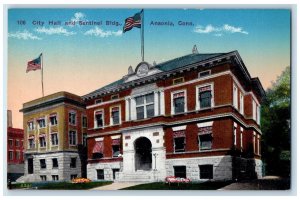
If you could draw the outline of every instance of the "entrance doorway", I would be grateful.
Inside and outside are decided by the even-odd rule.
[[[151,170],[152,168],[152,146],[151,142],[148,138],[144,137],[137,138],[134,144],[135,152],[135,169],[138,170]]]
[[[33,174],[33,158],[28,158],[28,174]]]

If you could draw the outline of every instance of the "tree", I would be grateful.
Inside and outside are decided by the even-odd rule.
[[[271,174],[283,176],[290,176],[290,150],[291,145],[290,141],[290,129],[291,107],[291,100],[290,67],[286,67],[280,76],[278,76],[276,81],[272,83],[272,86],[266,92],[266,98],[263,103],[261,112],[262,116],[261,121],[261,126],[263,134],[262,139],[263,146],[262,153],[263,160],[266,165],[266,174]]]

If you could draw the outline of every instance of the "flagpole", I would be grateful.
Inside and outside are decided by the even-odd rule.
[[[141,49],[142,61],[144,61],[144,11],[142,8],[142,16],[141,14],[142,18],[142,22],[141,37]]]
[[[44,98],[44,92],[43,79],[43,54],[41,54],[41,59],[42,57],[41,62],[42,67],[41,72],[41,76],[42,90],[42,95]]]

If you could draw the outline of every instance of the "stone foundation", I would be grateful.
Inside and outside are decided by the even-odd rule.
[[[213,180],[231,180],[232,178],[232,161],[231,156],[215,156],[213,157],[190,158],[174,159],[167,159],[166,162],[166,168],[167,176],[174,176],[174,166],[186,166],[186,177],[192,180],[193,181],[205,181],[208,179],[200,179],[200,165],[213,165]]]
[[[47,181],[52,181],[52,175],[58,175],[59,177],[59,181],[70,181],[71,179],[71,175],[77,175],[77,177],[81,177],[82,176],[81,171],[81,163],[79,155],[77,152],[60,152],[58,153],[36,154],[31,154],[33,155],[28,154],[26,155],[25,164],[25,176],[31,174],[28,174],[28,158],[33,158],[33,172],[35,179],[31,181],[41,181],[41,180],[40,176],[44,175],[47,177]],[[53,169],[52,165],[52,158],[57,158],[58,162],[58,167]],[[76,157],[76,167],[74,168],[70,168],[71,158],[73,158]],[[45,159],[46,161],[46,167],[45,169],[41,169],[40,164],[40,159]]]
[[[92,180],[98,180],[97,177],[97,170],[99,169],[103,169],[104,171],[104,180],[113,180],[113,169],[119,169],[121,172],[121,168],[122,162],[118,161],[120,162],[116,162],[100,163],[91,163],[87,164],[87,178],[91,179]],[[116,175],[118,176],[118,172]]]

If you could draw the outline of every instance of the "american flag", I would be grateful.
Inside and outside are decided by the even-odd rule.
[[[125,23],[123,29],[123,33],[125,33],[125,32],[130,30],[134,27],[141,28],[142,20],[141,18],[143,11],[142,9],[139,13],[137,13],[132,17],[130,17],[126,18]]]
[[[27,66],[26,73],[30,71],[34,71],[38,69],[41,69],[41,61],[42,53],[41,53],[38,58],[32,60],[28,62]]]

